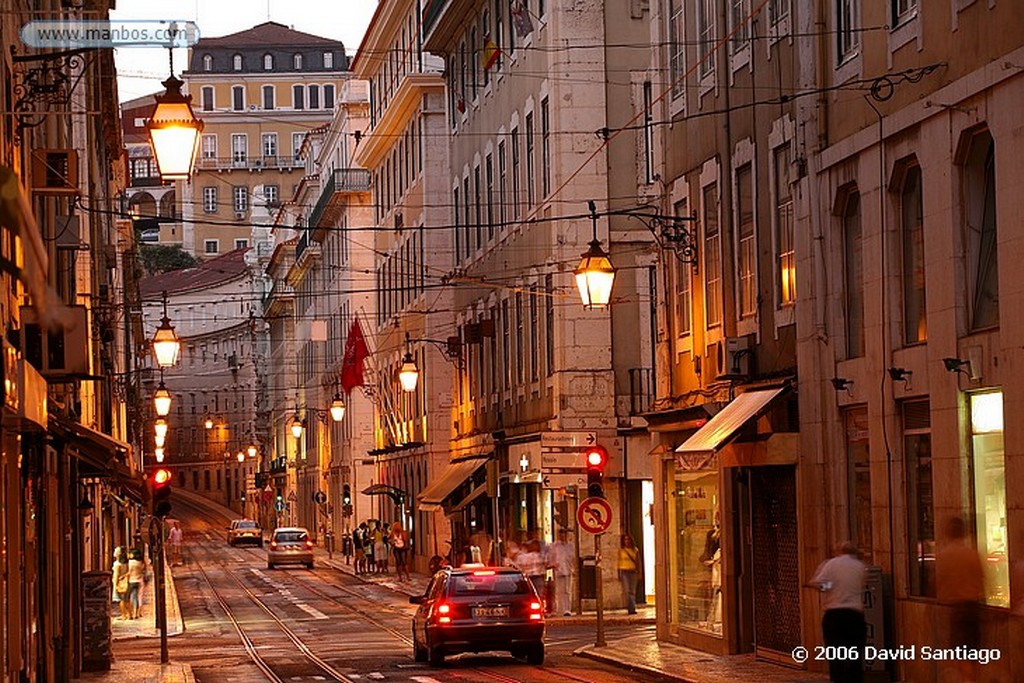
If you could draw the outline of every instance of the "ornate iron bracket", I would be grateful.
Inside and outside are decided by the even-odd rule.
[[[17,55],[15,47],[11,46],[12,62],[19,67],[15,70],[17,76],[13,88],[15,98],[14,109],[19,130],[36,127],[44,122],[46,114],[39,110],[55,106],[67,106],[71,96],[81,77],[80,69],[84,64],[83,54],[94,48],[85,48],[29,55]]]
[[[689,216],[677,216],[646,212],[641,210],[625,210],[622,214],[640,220],[652,233],[661,249],[670,249],[680,261],[692,264],[697,263],[697,242],[691,226],[695,226],[697,222],[697,216],[695,212]]]

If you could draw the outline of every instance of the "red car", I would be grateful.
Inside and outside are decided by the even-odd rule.
[[[543,664],[545,626],[543,602],[528,579],[518,569],[501,567],[465,566],[460,568],[445,568],[436,573],[423,596],[412,596],[409,602],[420,605],[412,621],[414,656],[415,661],[428,661],[433,666],[441,666],[445,656],[464,652],[509,651],[514,657],[525,658],[530,665]]]

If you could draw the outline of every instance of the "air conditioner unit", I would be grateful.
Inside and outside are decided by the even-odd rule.
[[[727,337],[725,340],[725,356],[724,358],[725,366],[719,369],[726,373],[733,375],[749,376],[751,365],[750,336],[741,336],[737,337]]]
[[[245,219],[246,215],[247,214],[243,211],[236,211],[234,214],[234,218],[237,220],[241,220]]]
[[[78,181],[78,152],[73,149],[34,149],[32,153],[31,164],[32,176],[32,191],[37,194],[58,195],[75,195],[79,194]]]

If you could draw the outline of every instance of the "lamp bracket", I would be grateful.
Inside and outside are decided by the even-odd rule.
[[[56,112],[49,111],[50,107],[57,106],[66,108],[69,104],[71,95],[84,73],[84,54],[92,48],[84,48],[28,55],[18,55],[15,46],[10,47],[12,62],[16,65],[13,89],[15,114],[19,130],[36,127],[43,123],[47,114]]]
[[[694,233],[697,222],[697,216],[695,212],[688,216],[677,216],[645,211],[641,210],[624,210],[623,215],[635,218],[645,225],[655,238],[659,248],[671,250],[679,260],[685,263],[693,264],[697,263],[697,244]]]

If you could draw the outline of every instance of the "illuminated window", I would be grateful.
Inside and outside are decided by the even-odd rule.
[[[750,164],[746,164],[736,170],[736,210],[738,218],[737,235],[738,239],[737,270],[736,278],[737,296],[740,318],[753,316],[756,311],[757,294],[755,229],[752,168]]]
[[[790,147],[787,143],[774,151],[775,213],[777,284],[777,302],[779,306],[793,305],[796,299],[796,280],[794,234],[793,201],[791,191],[790,164]]]
[[[923,209],[922,200],[920,167],[913,165],[906,170],[900,197],[901,211],[902,269],[904,316],[904,342],[909,345],[927,340]]]
[[[985,602],[991,606],[1009,607],[1009,577],[1007,553],[1007,524],[1006,487],[1004,450],[1003,393],[997,390],[969,395],[970,416],[972,493],[977,550],[985,561]]]
[[[704,227],[704,261],[706,325],[709,327],[722,324],[722,299],[721,282],[722,270],[721,266],[718,191],[716,183],[703,188],[702,216]]]

